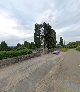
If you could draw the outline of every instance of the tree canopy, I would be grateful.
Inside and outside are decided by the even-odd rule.
[[[2,41],[0,45],[0,51],[7,51],[8,49],[7,43],[4,41]]]
[[[52,27],[48,24],[44,22],[43,24],[35,24],[35,28],[34,39],[35,45],[38,49],[39,48],[43,46],[45,49],[47,47],[49,49],[54,48],[56,45],[56,33],[54,29],[52,29]]]
[[[62,47],[63,45],[63,39],[64,38],[60,37],[60,43],[59,43]]]

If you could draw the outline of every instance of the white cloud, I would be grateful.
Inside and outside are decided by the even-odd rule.
[[[22,30],[15,29],[17,26],[18,28],[18,25],[16,19],[11,18],[6,12],[1,12],[0,15],[0,33],[4,35],[11,35],[16,36],[22,38],[27,36],[28,37],[32,36],[30,35],[32,34],[28,34],[26,33]]]
[[[18,24],[17,20],[13,18],[11,18],[9,14],[7,12],[0,10],[0,42],[3,40],[7,41],[11,39],[13,42],[14,38],[11,37],[16,37],[15,41],[15,43],[18,38],[18,40],[21,39],[19,40],[23,39],[27,39],[28,37],[32,37],[33,36],[32,32],[31,33],[29,32],[27,33],[27,29],[26,31],[17,29],[15,28],[20,27]],[[32,30],[28,30],[28,31],[32,31]]]
[[[56,19],[56,12],[52,12],[52,10],[50,9],[47,10],[43,12],[44,13],[39,16],[37,21],[35,22],[40,23],[46,22],[52,24]]]
[[[61,36],[62,36],[67,40],[68,38],[68,40],[73,36],[75,35],[77,37],[73,37],[77,40],[80,33],[78,30],[80,29],[80,27],[78,27],[80,24],[80,0],[50,0],[31,0],[33,1],[27,0],[6,0],[8,1],[3,0],[0,3],[0,8],[4,9],[2,8],[4,7],[10,14],[11,12],[11,15],[9,14],[3,10],[2,11],[0,10],[0,40],[5,40],[5,39],[9,41],[9,43],[12,39],[12,41],[14,40],[10,37],[15,37],[14,43],[19,41],[20,42],[21,42],[26,39],[26,40],[30,39],[31,40],[33,36],[34,30],[34,24],[36,23],[40,23],[45,22],[50,23],[57,33],[57,39]],[[70,34],[72,31],[73,35],[71,34]],[[71,36],[70,37],[70,38],[67,37]],[[11,18],[13,17],[14,17],[15,18]],[[5,3],[3,2],[5,1]],[[69,35],[68,34],[69,31]],[[31,39],[30,38],[31,36]]]

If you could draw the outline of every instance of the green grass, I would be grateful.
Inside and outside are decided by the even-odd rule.
[[[67,52],[68,50],[68,48],[61,48],[62,53],[63,52]]]

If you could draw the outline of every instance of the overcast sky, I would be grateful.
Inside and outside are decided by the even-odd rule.
[[[0,3],[0,42],[5,40],[8,44],[9,45],[16,45],[18,43],[22,43],[26,40],[31,42],[32,40],[33,42],[34,28],[34,24],[36,23],[40,23],[45,22],[50,23],[55,30],[56,30],[57,34],[57,37],[58,41],[60,36],[61,36],[67,41],[65,42],[72,41],[80,40],[80,0],[1,0]]]

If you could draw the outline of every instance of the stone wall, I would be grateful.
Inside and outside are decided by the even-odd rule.
[[[11,58],[0,60],[0,68],[2,68],[6,66],[11,65],[16,63],[21,62],[25,60],[31,59],[32,58],[37,57],[41,55],[41,53],[37,52],[35,53],[34,53],[27,55],[20,56]]]

